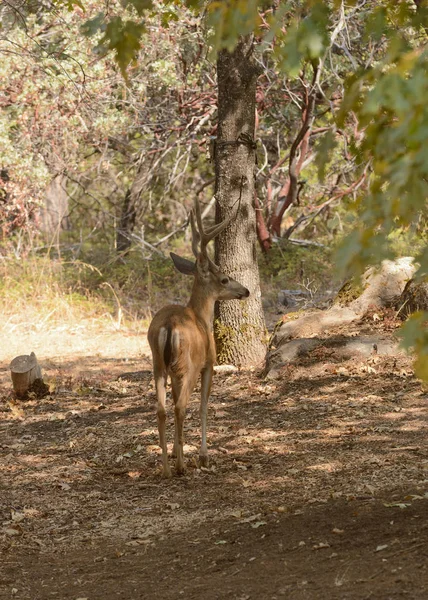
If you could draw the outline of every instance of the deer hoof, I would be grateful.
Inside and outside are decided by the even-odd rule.
[[[171,470],[169,466],[165,467],[163,467],[162,472],[162,477],[165,478],[171,478],[172,475]]]
[[[199,458],[199,463],[201,467],[208,468],[209,464],[209,460],[208,455],[200,455]]]

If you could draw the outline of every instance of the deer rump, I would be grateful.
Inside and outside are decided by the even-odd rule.
[[[152,351],[156,351],[155,346],[157,346],[157,353],[163,360],[163,366],[164,376],[182,377],[188,374],[191,368],[195,372],[196,378],[207,365],[215,362],[215,347],[212,332],[207,330],[203,323],[197,319],[192,310],[176,305],[176,310],[171,315],[172,306],[167,306],[154,317],[162,323],[159,329],[158,340],[148,338]]]

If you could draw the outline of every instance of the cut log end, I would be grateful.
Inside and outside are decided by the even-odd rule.
[[[14,358],[10,364],[11,377],[14,391],[17,398],[24,399],[28,397],[29,392],[34,391],[37,397],[41,397],[47,393],[48,393],[48,387],[43,383],[41,370],[34,352],[29,355],[21,355]]]

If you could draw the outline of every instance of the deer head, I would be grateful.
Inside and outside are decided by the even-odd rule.
[[[191,275],[195,277],[195,284],[202,287],[207,295],[211,295],[216,300],[226,300],[247,298],[250,294],[249,290],[220,270],[220,269],[210,258],[207,251],[207,247],[208,243],[221,233],[236,216],[232,215],[220,223],[205,230],[203,226],[200,206],[198,200],[195,200],[195,205],[190,215],[190,219],[192,231],[192,249],[193,253],[196,258],[196,262],[183,258],[171,252],[170,255],[178,271],[186,275]]]

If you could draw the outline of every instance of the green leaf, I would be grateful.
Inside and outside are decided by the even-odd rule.
[[[239,38],[239,37],[254,33],[258,33],[261,22],[259,12],[259,4],[257,0],[230,0],[228,3],[221,0],[214,0],[207,5],[206,13],[207,25],[211,28],[210,43],[213,48],[214,52],[224,48],[232,52]]]
[[[85,36],[90,37],[96,34],[96,33],[105,31],[106,27],[105,16],[105,12],[101,12],[91,19],[88,19],[81,27],[82,32]]]
[[[105,46],[109,49],[114,50],[116,54],[116,59],[123,75],[126,79],[126,69],[131,62],[136,59],[141,45],[141,37],[145,31],[145,27],[144,23],[138,23],[129,20],[125,22],[119,17],[115,17],[110,20],[106,27],[104,36],[100,42],[99,47]]]
[[[385,33],[387,26],[387,11],[386,7],[382,6],[378,6],[373,12],[369,14],[369,19],[368,17],[365,33],[365,39],[372,37],[371,38],[376,41],[379,41]]]
[[[408,350],[412,350],[416,355],[414,366],[416,375],[424,381],[428,381],[428,312],[419,311],[410,316],[400,330],[398,334],[401,339],[401,345]]]
[[[178,22],[179,20],[177,13],[171,10],[166,10],[162,12],[161,16],[161,20],[162,24],[164,27],[168,27],[171,22]]]
[[[415,374],[421,379],[428,382],[428,340],[427,342],[427,346],[425,350],[420,352],[416,359],[414,363]]]
[[[414,276],[416,278],[422,279],[428,277],[428,247],[426,246],[416,258],[416,261],[419,267]]]
[[[318,169],[318,176],[321,182],[324,182],[326,167],[331,157],[332,151],[337,147],[337,143],[335,134],[333,130],[331,129],[324,134],[320,139],[316,145],[316,155],[315,159],[316,165]]]
[[[123,0],[122,4],[126,6],[131,6],[135,9],[139,16],[142,16],[147,9],[149,9],[153,8],[153,1],[151,0]]]
[[[329,25],[330,11],[328,4],[319,0],[314,0],[301,8],[301,14],[297,13],[287,28],[286,34],[279,37],[276,44],[275,52],[279,59],[281,69],[291,77],[295,77],[299,74],[303,61],[312,61],[322,56],[327,48],[329,39],[328,29]]]
[[[53,2],[53,3],[60,7],[61,6],[65,6],[71,12],[76,5],[78,7],[85,11],[84,3],[80,0],[57,0]]]

